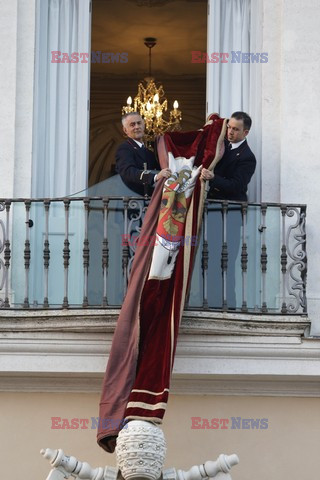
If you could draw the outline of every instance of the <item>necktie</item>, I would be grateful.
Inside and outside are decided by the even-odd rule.
[[[229,151],[233,150],[232,149],[232,143],[229,143],[228,148]]]

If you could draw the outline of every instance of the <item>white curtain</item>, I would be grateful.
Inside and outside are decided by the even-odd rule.
[[[89,0],[37,0],[37,25],[35,77],[32,183],[32,197],[54,197],[72,194],[87,187],[88,167],[88,143],[89,111],[88,107],[89,91],[90,59],[90,15]],[[74,52],[89,53],[88,63],[53,63],[52,51],[59,51],[70,55]]]
[[[223,117],[229,117],[235,111],[245,111],[251,116],[253,123],[252,128],[248,137],[248,142],[257,159],[257,168],[254,176],[249,185],[248,193],[249,201],[259,201],[261,189],[260,185],[261,179],[260,169],[261,151],[261,130],[262,126],[261,111],[261,75],[264,63],[256,63],[232,62],[232,52],[253,53],[261,54],[262,36],[262,0],[209,0],[208,39],[207,53],[228,53],[227,62],[207,63],[207,114],[214,112],[218,113]]]

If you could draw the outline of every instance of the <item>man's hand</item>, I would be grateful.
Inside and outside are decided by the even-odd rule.
[[[201,170],[200,179],[204,181],[211,180],[214,178],[214,173],[212,171],[205,168],[202,168]]]
[[[155,178],[155,181],[157,181],[161,178],[168,178],[170,177],[172,172],[171,171],[169,168],[164,168],[166,169],[162,169],[159,173],[158,172]]]

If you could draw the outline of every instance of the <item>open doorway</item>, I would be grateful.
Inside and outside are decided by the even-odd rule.
[[[116,2],[105,0],[92,0],[92,32],[91,45],[92,57],[91,70],[89,176],[89,187],[114,175],[114,156],[116,148],[123,139],[121,123],[121,110],[128,96],[136,96],[138,83],[148,75],[148,51],[143,42],[144,37],[157,37],[157,43],[152,52],[152,74],[156,82],[163,85],[168,103],[168,111],[172,108],[173,101],[177,98],[182,114],[181,128],[185,131],[199,128],[204,122],[206,115],[206,63],[192,63],[192,51],[206,51],[207,35],[207,0],[120,0]]]

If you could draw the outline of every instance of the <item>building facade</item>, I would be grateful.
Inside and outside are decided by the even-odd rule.
[[[250,52],[266,53],[268,61],[259,65],[259,70],[250,65],[240,107],[250,111],[255,122],[251,143],[257,155],[259,167],[250,197],[259,204],[306,205],[307,309],[296,313],[210,311],[201,309],[186,310],[182,323],[172,381],[171,395],[163,427],[168,445],[166,465],[185,469],[224,453],[238,453],[241,463],[231,472],[234,479],[300,478],[314,475],[320,428],[319,398],[320,394],[320,263],[318,241],[320,230],[316,206],[319,202],[317,144],[320,67],[318,51],[320,47],[318,21],[320,6],[313,0],[306,6],[295,0],[244,1],[230,0],[232,7],[250,8]],[[45,478],[50,468],[38,453],[42,447],[59,448],[95,466],[114,465],[115,457],[106,454],[96,445],[94,420],[98,415],[99,393],[119,308],[41,308],[34,304],[25,308],[0,308],[0,383],[2,466],[4,477],[23,467],[25,478]],[[2,103],[0,114],[0,195],[1,199],[66,196],[86,188],[89,112],[82,106],[89,70],[84,68],[75,83],[81,89],[78,114],[82,118],[74,137],[74,156],[83,159],[81,168],[70,163],[68,183],[62,193],[55,188],[63,183],[58,179],[41,192],[47,170],[41,170],[41,162],[50,146],[50,139],[43,145],[37,131],[41,122],[38,114],[46,107],[35,100],[45,98],[45,91],[39,94],[39,42],[40,2],[33,0],[1,0],[0,88]],[[207,63],[207,114],[218,109],[222,116],[228,116],[228,109],[237,110],[239,104],[229,103],[223,78],[231,72],[229,92],[237,78],[230,63],[229,71],[219,70],[214,63]],[[223,22],[223,1],[210,0],[208,4],[207,54],[226,47],[215,34]],[[53,172],[61,152],[57,151],[48,164]],[[25,298],[25,280],[19,277],[21,297]],[[90,29],[83,28],[87,35],[82,41],[90,46]],[[80,12],[91,5],[79,0]],[[79,419],[78,428],[70,427],[73,418]],[[56,169],[61,177],[66,178],[62,170]],[[1,274],[6,266],[1,263]]]

